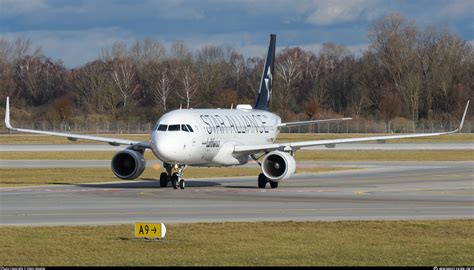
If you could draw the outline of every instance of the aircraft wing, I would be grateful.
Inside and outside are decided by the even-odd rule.
[[[447,132],[431,133],[408,134],[400,135],[392,135],[378,136],[359,138],[332,139],[326,140],[305,141],[297,142],[293,142],[277,144],[255,145],[238,145],[234,147],[234,154],[240,155],[247,154],[252,154],[262,152],[268,152],[276,150],[285,151],[295,151],[305,147],[323,145],[329,148],[333,148],[336,144],[371,141],[382,141],[395,139],[410,138],[415,138],[435,136],[450,134],[458,132],[462,129],[465,118],[469,104],[469,101],[468,101],[459,127],[456,130]]]
[[[37,130],[15,128],[11,126],[10,121],[9,96],[7,98],[6,103],[5,124],[8,129],[20,132],[48,135],[65,137],[73,141],[80,139],[90,140],[104,142],[108,143],[113,146],[124,145],[139,145],[144,148],[149,148],[148,142],[144,142],[121,139],[104,137],[88,135],[84,135],[67,133],[54,132]]]
[[[290,122],[282,123],[278,125],[279,128],[283,127],[292,126],[306,125],[318,123],[330,122],[343,121],[352,120],[352,118],[337,118],[333,119],[326,119],[316,120],[302,121]]]

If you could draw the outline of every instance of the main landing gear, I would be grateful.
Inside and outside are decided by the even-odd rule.
[[[160,186],[163,187],[167,187],[169,182],[171,182],[171,186],[175,189],[179,188],[184,190],[185,186],[185,181],[183,178],[183,173],[185,168],[185,164],[173,164],[175,165],[165,163],[164,166],[167,172],[165,173],[166,172],[161,173],[160,178]],[[173,173],[173,170],[177,172]]]
[[[269,179],[262,173],[261,172],[258,176],[258,188],[264,189],[265,188],[267,183],[270,183],[270,187],[273,189],[278,187],[278,182],[275,182]],[[253,154],[249,156],[258,163],[257,164],[261,167],[262,165],[260,161],[258,159],[265,155],[262,155],[258,157],[257,157]]]
[[[269,182],[272,189],[278,187],[278,182],[271,181],[271,180],[266,177],[263,173],[260,173],[258,177],[258,187],[264,189],[266,186],[267,182]]]

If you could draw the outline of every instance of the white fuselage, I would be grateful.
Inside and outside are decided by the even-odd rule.
[[[248,109],[182,109],[172,111],[165,114],[160,118],[151,133],[152,151],[161,161],[171,164],[184,164],[194,166],[224,166],[239,165],[247,163],[249,159],[248,155],[239,156],[233,155],[234,145],[257,145],[274,143],[279,132],[277,127],[281,122],[280,117],[267,111]]]

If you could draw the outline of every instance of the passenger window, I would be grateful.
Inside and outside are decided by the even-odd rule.
[[[185,125],[187,126],[189,131],[192,132],[194,132],[192,128],[189,124]]]
[[[166,131],[167,129],[167,125],[159,125],[157,130],[162,131]]]
[[[169,125],[168,130],[169,131],[180,131],[180,125]]]
[[[181,127],[182,130],[186,132],[189,132],[186,126],[187,125],[182,124]]]

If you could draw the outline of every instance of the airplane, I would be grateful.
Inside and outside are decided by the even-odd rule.
[[[276,143],[277,137],[282,127],[305,125],[323,122],[346,121],[352,118],[342,118],[292,122],[282,123],[281,118],[277,115],[269,111],[269,103],[271,98],[275,56],[276,34],[270,34],[270,41],[261,78],[255,106],[244,104],[237,105],[235,109],[179,109],[168,112],[160,117],[151,131],[149,141],[137,141],[96,136],[15,128],[10,123],[9,96],[6,101],[5,123],[7,128],[14,131],[65,137],[72,141],[76,141],[80,139],[104,142],[114,146],[129,145],[126,149],[116,153],[112,159],[111,166],[113,172],[119,179],[130,180],[138,178],[145,171],[146,162],[144,158],[144,150],[149,149],[161,161],[166,172],[162,172],[160,176],[160,187],[167,187],[171,181],[172,188],[185,189],[184,171],[187,166],[217,167],[243,165],[252,160],[256,161],[261,168],[261,172],[257,178],[258,188],[266,188],[268,182],[271,188],[277,188],[280,181],[290,178],[295,173],[296,163],[294,156],[296,151],[304,147],[317,146],[335,147],[336,144],[357,142],[374,141],[382,142],[386,140],[435,136],[455,133],[462,129],[469,103],[468,101],[459,126],[456,130],[447,132],[397,135],[388,135],[371,137],[317,140],[281,143]]]

